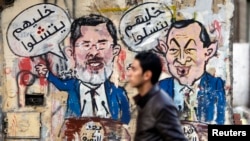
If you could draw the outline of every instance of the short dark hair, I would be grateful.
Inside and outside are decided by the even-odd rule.
[[[210,39],[209,35],[204,25],[198,21],[197,21],[193,19],[187,19],[185,20],[181,20],[173,22],[170,27],[167,34],[167,39],[168,41],[168,36],[172,28],[182,28],[186,27],[191,24],[196,23],[200,26],[201,30],[200,35],[199,34],[200,39],[203,43],[203,48],[206,48],[210,46],[210,44],[212,44],[211,40]]]
[[[109,19],[101,15],[91,14],[89,15],[83,16],[74,20],[72,24],[71,23],[71,28],[70,33],[71,31],[70,39],[70,43],[74,46],[76,41],[81,35],[81,26],[95,26],[104,23],[106,23],[106,26],[108,31],[113,39],[113,44],[116,45],[117,45],[117,33],[116,28],[112,21]]]
[[[140,53],[136,54],[135,59],[139,61],[140,63],[140,65],[143,71],[143,73],[148,70],[152,72],[152,76],[151,80],[152,84],[156,84],[158,81],[162,71],[162,65],[160,57],[155,54],[155,53],[148,51],[144,51],[142,52],[138,52]]]

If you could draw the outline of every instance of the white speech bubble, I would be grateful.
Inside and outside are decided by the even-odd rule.
[[[63,54],[59,45],[62,40],[66,37],[70,30],[71,23],[69,18],[65,11],[59,7],[51,4],[39,4],[30,7],[23,11],[14,18],[10,24],[7,30],[7,41],[10,48],[12,52],[16,55],[24,57],[32,57],[41,55],[50,52],[60,57],[65,58]]]
[[[129,48],[132,51],[139,52],[141,51],[153,49],[158,43],[157,39],[162,36],[166,35],[168,29],[171,24],[172,20],[172,14],[170,9],[165,5],[159,4],[161,3],[152,2],[148,2],[136,6],[129,10],[125,12],[120,21],[119,31],[121,35],[121,37],[124,42]]]

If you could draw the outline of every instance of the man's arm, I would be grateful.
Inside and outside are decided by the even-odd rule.
[[[47,80],[54,84],[56,88],[60,90],[61,91],[65,91],[69,90],[70,87],[71,89],[72,84],[72,80],[63,80],[59,78],[53,74],[49,71],[46,65],[42,64],[39,64],[35,66],[35,68],[39,75],[47,78]]]
[[[179,119],[178,114],[176,107],[168,105],[168,106],[163,107],[158,113],[156,116],[156,128],[157,130],[161,135],[164,139],[164,141],[187,141],[187,140],[183,132],[182,126]]]

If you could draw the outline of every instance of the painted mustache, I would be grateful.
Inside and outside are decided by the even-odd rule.
[[[98,70],[103,68],[104,67],[103,58],[99,57],[95,57],[93,58],[88,60],[86,64],[90,69],[91,70],[97,71]]]

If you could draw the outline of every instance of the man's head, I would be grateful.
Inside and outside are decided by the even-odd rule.
[[[206,69],[206,65],[208,61],[215,53],[217,49],[217,43],[211,41],[207,32],[204,26],[200,22],[192,20],[181,20],[183,21],[178,21],[172,24],[168,32],[167,37],[166,44],[161,42],[160,47],[166,55],[166,59],[168,68],[170,72],[181,84],[186,85],[191,85],[202,76]]]
[[[138,88],[140,87],[145,83],[149,82],[153,85],[157,83],[161,74],[162,70],[162,66],[160,58],[155,54],[151,52],[145,52],[138,53],[135,57],[128,74],[129,82],[133,88],[134,87]]]
[[[74,66],[76,70],[77,74],[77,78],[85,82],[90,83],[95,85],[103,83],[107,79],[112,75],[114,57],[118,55],[120,51],[120,47],[117,43],[117,32],[115,27],[111,20],[107,18],[100,15],[95,15],[91,14],[91,15],[81,17],[75,20],[74,21],[71,26],[71,33],[70,40],[71,48],[66,48],[66,52]]]

